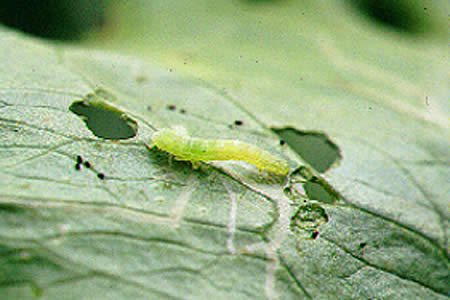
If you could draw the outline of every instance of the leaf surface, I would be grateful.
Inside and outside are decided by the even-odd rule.
[[[5,30],[0,33],[0,126],[1,132],[0,173],[0,226],[1,230],[0,297],[10,299],[41,297],[47,299],[78,298],[151,299],[276,299],[446,299],[449,292],[448,252],[449,176],[448,86],[446,80],[445,46],[433,30],[428,41],[398,37],[395,32],[384,32],[379,27],[356,20],[348,11],[343,19],[331,17],[333,9],[346,10],[337,4],[331,8],[319,3],[308,7],[285,4],[265,8],[244,4],[245,9],[222,3],[223,27],[212,46],[204,33],[195,45],[176,47],[177,40],[192,40],[196,26],[208,33],[207,20],[217,19],[217,9],[211,15],[184,4],[175,7],[185,12],[172,21],[179,27],[162,26],[162,15],[154,18],[153,38],[137,44],[134,54],[153,44],[156,63],[111,52],[88,50],[36,41]],[[172,161],[167,153],[145,147],[157,129],[181,125],[192,135],[209,139],[234,139],[248,142],[287,160],[293,173],[287,179],[259,173],[254,167],[243,162],[209,162],[194,170],[188,162]],[[133,137],[113,140],[102,137],[69,107],[95,98],[95,107],[114,113]],[[330,169],[315,171],[298,149],[295,142],[306,133],[320,133],[324,139],[338,148],[340,157]],[[322,207],[328,217],[318,228],[311,220],[320,235],[315,239],[306,238],[293,224],[306,199]],[[167,36],[168,52],[154,42],[158,36]],[[128,40],[118,33],[112,42],[104,42],[103,48]],[[164,11],[174,6],[169,0],[166,7],[143,8],[143,12]],[[304,180],[321,188],[328,198],[306,187]],[[295,128],[280,146],[280,131]],[[192,24],[187,11],[197,11],[198,24]],[[185,35],[176,36],[172,28],[181,28]],[[306,18],[301,24],[294,21],[303,12]],[[249,36],[238,35],[239,25]],[[245,17],[232,17],[239,10]],[[233,20],[239,24],[227,29]]]

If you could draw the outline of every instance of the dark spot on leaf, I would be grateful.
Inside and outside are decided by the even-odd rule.
[[[185,114],[187,112],[183,109],[181,109],[180,112],[181,114]]]
[[[167,105],[167,109],[171,111],[175,111],[176,110],[176,106],[174,105]]]
[[[90,167],[91,169],[91,165],[89,161],[85,161],[83,164],[85,167],[89,169]]]
[[[81,164],[83,161],[82,157],[79,155],[78,154],[76,158],[77,164]]]
[[[359,249],[362,249],[366,247],[367,245],[367,243],[365,242],[361,242],[359,245]]]
[[[313,231],[312,235],[311,233],[311,238],[314,239],[316,239],[318,237],[319,233],[318,231]]]
[[[81,164],[77,163],[76,165],[75,163],[75,170],[79,171],[80,169],[81,171]]]
[[[137,122],[131,118],[123,111],[104,100],[107,99],[111,100],[114,97],[102,89],[98,89],[94,94],[88,94],[82,101],[74,101],[69,108],[69,110],[79,116],[86,124],[89,130],[96,136],[100,138],[116,140],[133,138],[137,132]]]
[[[139,84],[146,82],[149,79],[144,75],[142,74],[137,76],[133,79]]]
[[[235,120],[234,123],[236,126],[240,126],[243,125],[243,121],[241,120]]]
[[[341,158],[340,150],[336,144],[335,144],[323,133],[308,131],[302,131],[289,127],[285,128],[277,129],[272,130],[279,135],[282,140],[283,140],[296,152],[318,172],[322,173],[329,169],[333,164],[338,162]]]
[[[280,140],[280,145],[282,146],[286,144],[287,143],[283,140]]]
[[[97,176],[99,179],[103,180],[105,177],[106,176],[102,173],[98,173]]]

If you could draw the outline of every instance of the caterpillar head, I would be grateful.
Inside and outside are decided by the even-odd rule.
[[[270,172],[272,172],[278,175],[287,175],[289,172],[289,167],[286,161],[281,159],[277,159],[272,162],[268,164],[265,167],[266,170]]]

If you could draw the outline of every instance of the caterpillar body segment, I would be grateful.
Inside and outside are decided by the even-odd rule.
[[[253,165],[260,170],[264,170],[279,175],[287,175],[289,171],[288,163],[283,159],[274,156],[268,152],[261,149],[256,146],[240,141],[232,140],[210,140],[197,138],[188,136],[171,129],[163,129],[153,134],[151,147],[155,146],[161,150],[165,151],[175,156],[175,159],[179,160],[195,162],[196,161],[224,161],[228,160],[245,161]]]

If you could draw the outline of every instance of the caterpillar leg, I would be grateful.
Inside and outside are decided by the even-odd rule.
[[[268,179],[266,178],[271,178],[272,173],[271,175],[271,173],[267,171],[262,169],[258,169],[258,176],[261,178]]]
[[[262,182],[275,183],[280,183],[282,182],[284,177],[279,175],[272,172],[268,172],[267,170],[260,169],[259,168],[256,176],[256,173],[254,178],[258,181]]]
[[[194,170],[199,169],[201,167],[201,163],[197,161],[191,161],[192,167]]]
[[[168,157],[168,163],[169,167],[172,167],[172,163],[175,158],[176,161],[176,158],[173,154],[169,153],[168,154],[169,159]]]
[[[148,150],[151,150],[157,146],[152,142],[148,143],[150,144],[144,143],[144,144]]]

